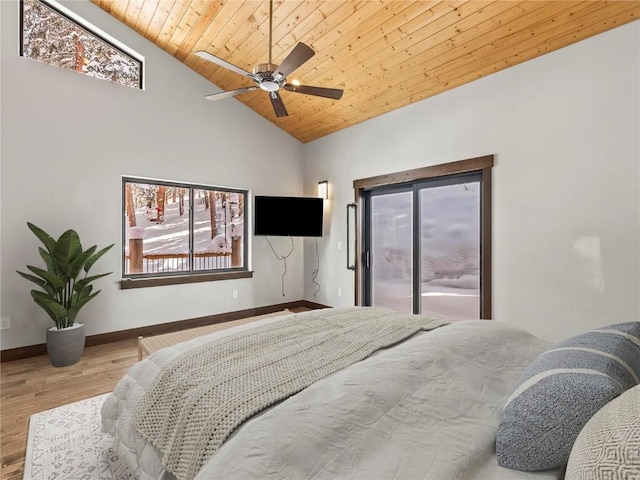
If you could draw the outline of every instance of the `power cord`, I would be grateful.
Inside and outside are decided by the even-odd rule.
[[[316,281],[316,277],[317,277],[319,271],[320,261],[318,249],[318,241],[316,237],[315,241],[315,245],[317,261],[317,265],[316,269],[312,272],[312,281],[317,287],[316,291],[314,293],[314,298],[318,293],[321,289],[321,285]]]
[[[287,265],[286,260],[293,252],[294,248],[294,244],[293,240],[291,236],[289,236],[291,243],[291,248],[289,252],[285,255],[280,256],[276,252],[268,237],[264,237],[278,260],[282,260],[284,264],[284,270],[282,276],[281,282],[282,294],[283,298],[285,296],[284,285],[284,279],[287,272]]]

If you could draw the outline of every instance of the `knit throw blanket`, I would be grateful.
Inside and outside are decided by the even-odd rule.
[[[307,387],[318,380],[367,357],[377,350],[396,344],[421,330],[431,330],[447,323],[423,316],[399,313],[385,309],[353,307],[349,308],[318,310],[290,316],[283,319],[226,336],[187,351],[165,365],[141,400],[134,413],[133,424],[137,431],[161,452],[164,468],[181,480],[191,480],[236,428],[251,416]]]

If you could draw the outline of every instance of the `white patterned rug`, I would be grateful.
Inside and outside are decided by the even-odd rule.
[[[118,455],[111,448],[112,436],[101,432],[100,408],[108,394],[105,394],[35,414],[30,417],[25,465],[24,480],[49,480],[54,479],[77,480],[132,480],[133,476],[128,471],[125,465],[121,463]]]

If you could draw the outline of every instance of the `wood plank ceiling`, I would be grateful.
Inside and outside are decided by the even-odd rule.
[[[640,14],[640,1],[589,1],[447,0],[443,1],[357,0],[275,0],[273,7],[273,62],[280,63],[298,42],[304,42],[316,51],[316,55],[291,74],[287,80],[298,79],[302,84],[345,89],[340,101],[279,90],[289,113],[288,117],[276,118],[266,91],[257,90],[234,97],[302,142],[310,141],[512,66],[637,19]],[[211,0],[90,0],[97,5],[169,53],[225,91],[253,85],[250,79],[199,58],[194,52],[202,49],[248,71],[268,59],[269,1]],[[219,108],[219,102],[236,101],[232,98],[211,103],[211,109]]]

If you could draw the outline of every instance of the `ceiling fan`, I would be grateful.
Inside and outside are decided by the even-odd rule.
[[[287,83],[286,77],[316,54],[313,49],[300,41],[283,61],[281,65],[272,64],[272,38],[273,0],[270,0],[269,23],[269,43],[268,62],[254,66],[253,72],[249,72],[205,51],[194,52],[200,57],[241,75],[251,78],[256,85],[225,92],[209,95],[204,98],[213,101],[223,99],[254,90],[261,89],[267,92],[277,117],[287,117],[288,113],[278,92],[281,89],[293,92],[339,100],[343,94],[343,90],[339,89],[302,85],[295,82]]]

